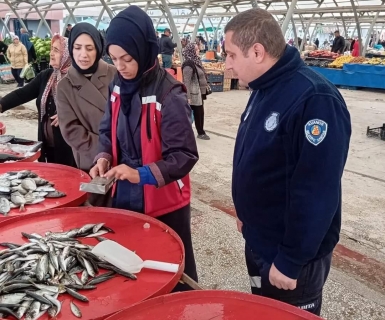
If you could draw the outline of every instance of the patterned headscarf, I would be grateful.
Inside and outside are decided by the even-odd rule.
[[[51,43],[51,47],[56,40],[59,40],[61,45],[61,51],[62,55],[61,56],[60,65],[58,69],[54,68],[54,71],[49,79],[41,99],[41,111],[40,120],[41,122],[46,112],[46,105],[48,97],[51,91],[56,105],[57,103],[56,99],[57,93],[57,86],[60,80],[67,74],[68,70],[71,65],[71,59],[69,54],[68,45],[68,39],[63,37],[59,35],[55,35],[52,39]]]
[[[197,55],[196,50],[196,44],[195,42],[193,43],[188,43],[183,50],[182,53],[184,61],[184,63],[187,63],[188,61],[192,61],[195,65],[200,67],[203,69],[202,61],[201,60],[199,56]]]

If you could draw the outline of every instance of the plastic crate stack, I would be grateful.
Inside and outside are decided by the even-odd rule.
[[[223,92],[224,90],[224,75],[222,74],[208,73],[208,82],[213,92]]]
[[[11,65],[9,64],[2,64],[4,65],[0,65],[0,81],[1,83],[5,83],[14,82],[14,78],[11,72]]]
[[[232,70],[227,70],[225,71],[224,72],[224,91],[229,91],[231,90],[231,86],[233,77],[233,73]]]

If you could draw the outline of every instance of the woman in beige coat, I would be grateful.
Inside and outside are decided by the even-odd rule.
[[[109,93],[109,85],[116,73],[116,68],[112,65],[105,63],[101,58],[103,54],[104,44],[103,38],[97,29],[89,23],[79,23],[72,28],[69,40],[69,50],[72,60],[72,64],[66,76],[58,85],[58,103],[57,110],[60,127],[63,136],[65,140],[72,148],[75,160],[78,168],[88,173],[93,165],[94,159],[97,154],[99,135],[99,125],[104,114],[107,100]]]
[[[23,87],[24,83],[24,79],[19,76],[22,70],[28,63],[28,55],[26,47],[20,42],[19,37],[15,36],[13,39],[13,43],[8,46],[7,53],[7,57],[11,64],[11,71],[14,78],[17,83],[17,87]]]

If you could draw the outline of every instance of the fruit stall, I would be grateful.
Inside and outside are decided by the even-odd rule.
[[[339,56],[334,59],[328,58],[324,56],[315,56],[309,56],[305,58],[305,64],[324,76],[334,84],[339,86],[351,88],[360,88],[385,89],[385,58],[375,57],[371,58],[347,56]]]

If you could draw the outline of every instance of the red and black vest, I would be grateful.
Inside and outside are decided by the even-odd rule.
[[[142,166],[147,165],[162,160],[162,134],[161,130],[162,112],[162,103],[167,95],[175,87],[182,86],[185,90],[184,86],[165,71],[156,66],[153,71],[155,74],[154,80],[145,85],[141,90],[142,107],[141,118],[141,134]],[[170,183],[159,188],[155,186],[149,185],[144,185],[144,213],[150,216],[155,217],[169,213],[179,209],[189,204],[191,197],[191,191],[189,174],[181,179]],[[114,81],[115,85],[111,97],[111,114],[112,122],[111,131],[112,153],[112,166],[118,166],[118,152],[117,129],[121,103],[119,81]],[[115,190],[114,184],[113,195]]]

